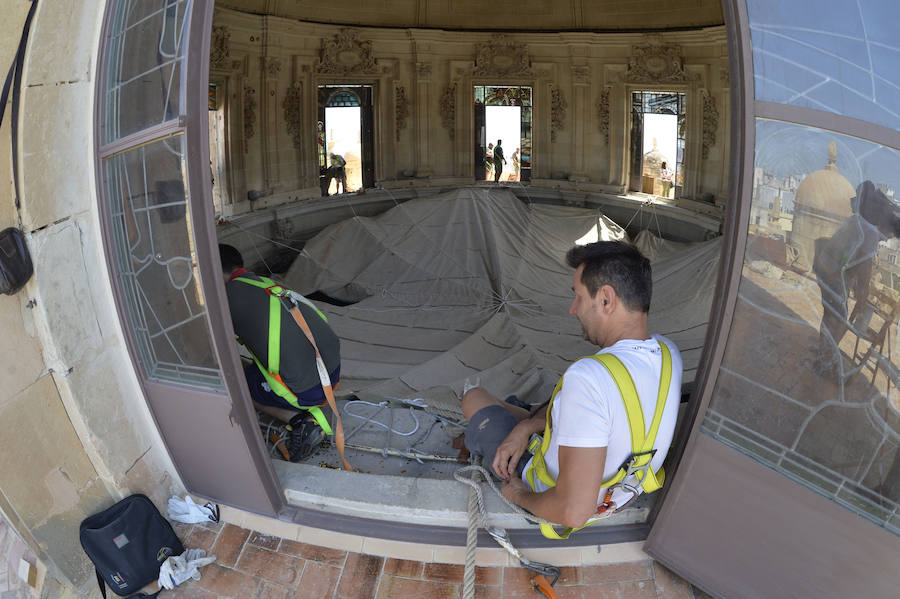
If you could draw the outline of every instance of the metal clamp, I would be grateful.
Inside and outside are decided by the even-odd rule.
[[[560,576],[561,572],[558,567],[543,563],[531,561],[524,557],[520,551],[513,545],[509,538],[507,531],[502,528],[490,526],[486,528],[489,535],[500,545],[508,551],[511,555],[517,559],[522,567],[536,573],[552,579],[550,582],[551,587],[556,583]]]

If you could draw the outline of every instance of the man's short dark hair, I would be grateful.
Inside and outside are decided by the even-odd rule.
[[[239,250],[232,246],[227,244],[219,244],[219,250],[222,269],[224,273],[229,274],[245,265],[241,254]]]
[[[586,245],[574,247],[567,252],[566,258],[568,265],[574,268],[584,265],[581,281],[587,288],[592,298],[603,285],[610,285],[628,309],[649,312],[652,293],[651,263],[635,246],[622,241],[600,241]]]

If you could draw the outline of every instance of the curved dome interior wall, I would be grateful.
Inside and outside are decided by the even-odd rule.
[[[500,0],[492,2],[477,0],[393,0],[389,1],[353,0],[338,3],[328,0],[309,0],[302,2],[272,2],[265,0],[225,0],[216,2],[216,6],[259,15],[267,14],[288,19],[345,25],[454,29],[559,31],[572,30],[625,31],[675,29],[723,25],[722,3],[718,0],[698,0],[691,2],[673,2],[665,0]]]

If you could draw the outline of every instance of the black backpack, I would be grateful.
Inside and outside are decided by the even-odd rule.
[[[183,554],[184,547],[169,523],[145,495],[135,494],[120,501],[109,508],[82,521],[80,528],[80,542],[85,552],[94,564],[102,596],[106,598],[106,584],[118,595],[124,597],[157,580],[162,563],[170,556]],[[133,599],[142,598],[153,599],[158,593],[152,595],[138,594]]]

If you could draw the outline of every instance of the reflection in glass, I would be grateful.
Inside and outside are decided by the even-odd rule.
[[[199,285],[193,240],[190,228],[183,174],[184,164],[183,135],[157,141],[107,158],[104,163],[110,204],[110,216],[117,270],[122,286],[126,309],[142,364],[148,376],[153,378],[221,387],[221,382],[205,316],[206,310]]]
[[[828,0],[826,9],[822,2],[810,0],[748,0],[754,67],[754,85],[757,99],[808,107],[866,120],[894,129],[900,128],[900,90],[897,86],[898,77],[897,8],[897,0]]]
[[[759,120],[751,218],[737,306],[724,360],[703,429],[707,433],[893,531],[900,534],[900,449],[900,356],[897,338],[900,309],[900,239],[900,210],[895,193],[900,183],[899,152],[861,140],[798,125]]]
[[[106,111],[104,142],[108,143],[151,126],[176,118],[181,112],[181,73],[186,39],[184,27],[189,0],[134,0],[117,3],[110,37],[109,56],[106,78]]]

